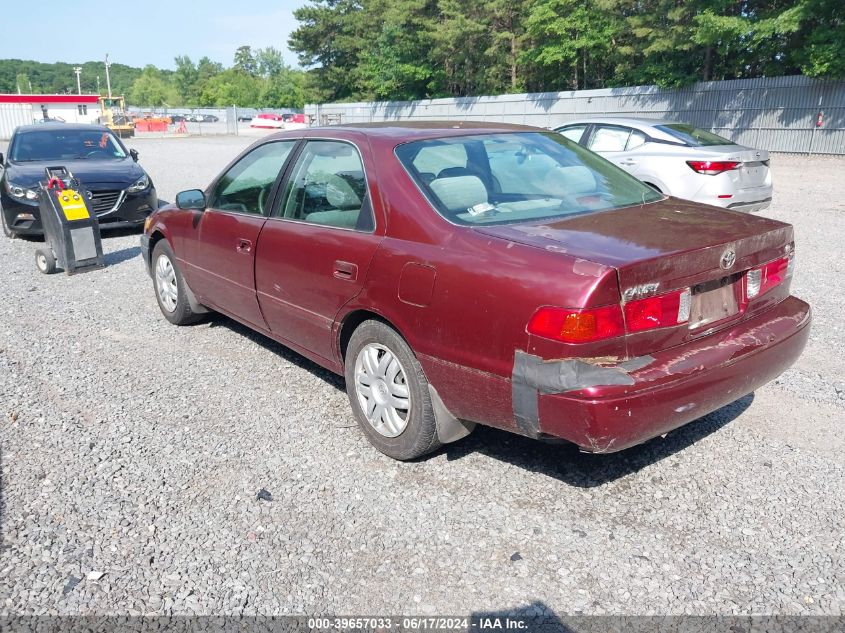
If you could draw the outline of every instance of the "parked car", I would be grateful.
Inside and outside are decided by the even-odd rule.
[[[753,212],[768,208],[772,198],[772,182],[768,152],[743,146],[717,135],[685,123],[665,120],[614,117],[576,120],[556,129],[559,133],[608,159],[664,194],[731,209]]]
[[[396,459],[412,459],[467,434],[479,422],[536,438],[563,438],[590,452],[616,451],[664,433],[736,400],[776,377],[797,359],[809,337],[810,307],[789,293],[794,264],[792,227],[782,222],[666,197],[591,152],[553,132],[522,126],[459,122],[337,126],[271,134],[243,151],[204,191],[188,190],[150,217],[140,242],[161,313],[173,324],[192,323],[208,310],[216,310],[287,346],[333,372],[344,375],[351,406],[360,428],[378,449]]]
[[[252,115],[239,115],[237,119],[238,122],[248,122],[252,121],[253,117]]]
[[[250,127],[254,128],[277,129],[284,128],[284,119],[282,115],[270,113],[259,113],[252,118]]]
[[[56,123],[48,126],[30,125],[18,127],[14,132],[10,141],[7,158],[0,155],[0,217],[3,233],[8,237],[43,234],[37,200],[38,182],[46,180],[45,167],[64,166],[90,191],[92,207],[102,228],[142,225],[145,219],[157,206],[157,194],[151,179],[138,163],[138,153],[134,150],[127,150],[120,140],[106,127],[97,125]]]
[[[218,122],[220,118],[215,115],[209,114],[202,114],[201,116],[200,114],[198,120],[201,122]]]
[[[170,121],[172,123],[178,123],[188,121],[188,116],[179,114],[172,114],[174,115],[169,115]]]

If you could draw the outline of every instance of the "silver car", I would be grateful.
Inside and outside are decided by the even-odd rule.
[[[772,195],[772,182],[768,151],[749,148],[688,124],[666,120],[613,117],[584,119],[570,122],[554,130],[604,157],[664,194],[741,211],[759,211],[770,206]]]

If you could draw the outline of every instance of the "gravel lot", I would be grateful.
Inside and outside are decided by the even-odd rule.
[[[773,159],[777,197],[766,214],[796,226],[798,267],[793,290],[815,307],[811,344],[797,365],[771,385],[666,437],[619,454],[595,457],[484,428],[419,463],[399,464],[374,451],[355,428],[341,380],[276,344],[221,316],[185,329],[171,326],[161,317],[140,257],[137,234],[106,235],[107,268],[89,275],[44,277],[35,270],[32,241],[0,239],[0,496],[0,611],[7,613],[111,614],[458,613],[536,609],[562,614],[843,614],[845,610],[845,432],[845,336],[842,313],[845,243],[844,159],[777,155]],[[204,185],[251,137],[134,140],[163,200],[183,189]],[[255,499],[260,488],[273,494],[270,503]]]

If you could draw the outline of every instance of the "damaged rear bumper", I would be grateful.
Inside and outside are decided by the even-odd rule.
[[[778,376],[799,357],[808,339],[811,319],[810,306],[795,297],[789,297],[773,308],[737,325],[679,346],[611,367],[590,365],[580,360],[545,362],[536,357],[518,352],[512,379],[514,413],[520,432],[534,437],[555,436],[571,441],[590,452],[614,452],[640,443],[674,429],[743,397]]]

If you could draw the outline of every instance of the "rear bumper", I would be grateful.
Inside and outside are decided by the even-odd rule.
[[[539,431],[543,434],[564,438],[591,452],[614,452],[640,443],[674,429],[743,397],[778,376],[800,356],[808,339],[811,320],[810,306],[795,297],[789,297],[773,308],[742,323],[689,343],[655,354],[647,364],[627,374],[633,383],[602,386],[556,394],[539,394],[538,399]]]
[[[772,197],[760,200],[749,202],[735,202],[727,205],[727,208],[733,210],[747,212],[754,212],[763,210],[767,208],[771,205]]]

